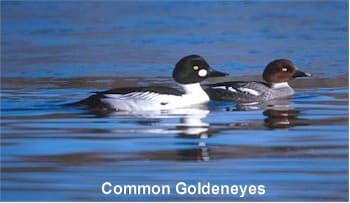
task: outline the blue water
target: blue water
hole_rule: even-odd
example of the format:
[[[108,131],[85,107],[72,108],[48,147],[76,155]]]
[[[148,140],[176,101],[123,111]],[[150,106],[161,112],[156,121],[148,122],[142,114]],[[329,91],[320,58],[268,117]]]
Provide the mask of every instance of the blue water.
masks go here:
[[[125,1],[93,2],[13,2],[1,1],[1,201],[101,201],[155,200],[278,201],[348,201],[348,1],[212,1],[172,2],[148,1],[143,2]],[[243,109],[231,102],[210,102],[206,108],[192,112],[163,115],[97,115],[81,109],[61,107],[63,103],[72,102],[87,97],[91,92],[116,87],[162,84],[176,87],[170,77],[175,63],[182,57],[193,53],[202,55],[216,69],[229,73],[234,80],[260,79],[260,75],[267,62],[277,58],[289,58],[301,69],[313,73],[313,78],[291,82],[297,92],[292,99],[279,101],[280,105],[264,106],[253,110]],[[147,195],[104,195],[101,191],[101,184],[107,180],[115,184],[167,184],[174,186],[179,181],[237,185],[266,185],[265,195],[248,195],[243,198],[231,195],[189,195],[181,196],[174,193],[165,196]]]

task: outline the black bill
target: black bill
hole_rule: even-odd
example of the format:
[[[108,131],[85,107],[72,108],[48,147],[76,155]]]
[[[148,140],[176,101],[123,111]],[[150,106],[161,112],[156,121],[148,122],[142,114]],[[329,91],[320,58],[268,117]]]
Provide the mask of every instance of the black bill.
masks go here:
[[[220,77],[229,75],[229,74],[214,70],[215,69],[209,69],[208,76],[209,77]]]
[[[305,72],[303,72],[298,70],[294,73],[293,78],[302,77],[311,77],[312,75],[312,74]]]

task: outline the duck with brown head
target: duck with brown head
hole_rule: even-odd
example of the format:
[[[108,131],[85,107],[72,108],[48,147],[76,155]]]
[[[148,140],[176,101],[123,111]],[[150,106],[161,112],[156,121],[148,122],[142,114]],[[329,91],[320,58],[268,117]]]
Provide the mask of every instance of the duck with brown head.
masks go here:
[[[249,81],[232,81],[214,84],[210,84],[205,90],[212,100],[223,100],[234,101],[242,103],[255,102],[262,102],[274,99],[286,97],[290,96],[294,94],[294,90],[289,86],[289,82],[299,77],[311,77],[311,73],[304,72],[299,70],[294,63],[287,59],[278,59],[269,63],[266,67],[262,75],[265,82]]]

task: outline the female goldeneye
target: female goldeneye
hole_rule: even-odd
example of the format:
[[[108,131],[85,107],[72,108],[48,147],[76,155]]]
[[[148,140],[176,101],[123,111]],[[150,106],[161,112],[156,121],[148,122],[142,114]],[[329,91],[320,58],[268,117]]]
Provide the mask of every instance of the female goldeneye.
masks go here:
[[[210,100],[208,96],[199,83],[209,77],[224,76],[228,74],[213,70],[201,56],[195,55],[189,55],[178,61],[173,71],[173,79],[183,88],[184,92],[178,90],[170,87],[157,86],[151,87],[129,87],[113,89],[101,92],[97,92],[93,95],[74,104],[86,106],[93,110],[114,111],[122,111],[135,112],[144,111],[167,110],[178,108],[189,107],[193,105],[200,104],[207,102]]]
[[[303,72],[297,69],[297,68],[290,60],[284,59],[279,59],[271,62],[267,65],[263,73],[263,79],[267,82],[245,81],[232,81],[213,84],[209,84],[205,90],[212,100],[222,100],[235,101],[241,103],[262,102],[278,98],[286,97],[290,96],[294,94],[294,90],[289,86],[288,82],[298,77],[309,77],[312,75],[309,73]]]

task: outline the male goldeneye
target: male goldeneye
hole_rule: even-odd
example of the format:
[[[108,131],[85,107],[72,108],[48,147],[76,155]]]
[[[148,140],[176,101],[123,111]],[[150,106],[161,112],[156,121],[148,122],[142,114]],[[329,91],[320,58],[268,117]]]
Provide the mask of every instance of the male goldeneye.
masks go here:
[[[213,70],[201,56],[195,55],[189,55],[178,61],[173,71],[173,79],[183,88],[184,92],[178,90],[170,87],[159,86],[147,87],[128,87],[113,89],[101,92],[97,92],[93,95],[76,103],[78,105],[83,105],[95,110],[121,111],[136,112],[143,111],[168,110],[178,108],[189,107],[193,105],[200,104],[207,102],[210,100],[207,94],[200,85],[200,82],[210,77],[224,76],[228,74]]]
[[[245,81],[232,81],[213,84],[208,85],[209,87],[205,89],[211,99],[216,100],[222,100],[235,101],[241,103],[246,103],[263,102],[274,99],[279,98],[286,97],[290,96],[294,94],[294,90],[289,86],[288,82],[298,77],[309,77],[312,75],[309,73],[303,72],[297,69],[297,68],[290,60],[284,59],[279,59],[271,62],[267,65],[263,73],[263,79],[267,82]]]

